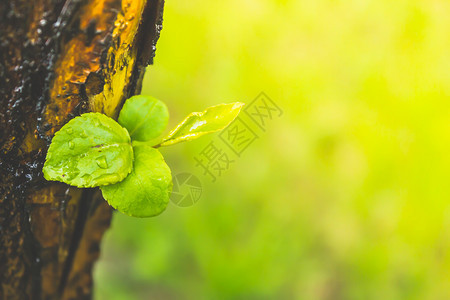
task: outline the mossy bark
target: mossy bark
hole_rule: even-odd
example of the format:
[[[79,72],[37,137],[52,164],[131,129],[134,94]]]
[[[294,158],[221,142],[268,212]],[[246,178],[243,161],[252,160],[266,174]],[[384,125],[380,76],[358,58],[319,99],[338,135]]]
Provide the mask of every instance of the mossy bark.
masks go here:
[[[99,255],[99,245],[104,232],[109,226],[112,211],[96,189],[76,189],[60,183],[46,182],[41,172],[48,146],[54,133],[72,118],[84,112],[93,111],[101,112],[115,118],[125,99],[140,92],[142,78],[146,66],[151,63],[162,22],[163,0],[10,0],[0,2],[0,246],[0,299],[90,299],[92,289],[92,267]]]

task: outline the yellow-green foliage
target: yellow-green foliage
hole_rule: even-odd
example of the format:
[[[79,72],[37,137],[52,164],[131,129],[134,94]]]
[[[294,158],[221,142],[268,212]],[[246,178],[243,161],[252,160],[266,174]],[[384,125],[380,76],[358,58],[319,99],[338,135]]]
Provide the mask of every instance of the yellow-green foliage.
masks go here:
[[[202,197],[196,205],[185,209],[170,205],[164,215],[147,220],[138,220],[117,214],[103,244],[101,260],[96,269],[96,299],[383,299],[450,299],[450,16],[449,0],[396,1],[388,0],[346,1],[268,0],[192,1],[166,0],[164,26],[153,66],[147,70],[143,92],[163,100],[171,112],[170,128],[188,112],[219,103],[239,101],[248,103],[262,90],[284,110],[283,116],[268,124],[267,129],[215,183],[200,175],[204,189]],[[161,150],[174,173],[183,172],[203,173],[195,164],[194,158],[214,137]]]

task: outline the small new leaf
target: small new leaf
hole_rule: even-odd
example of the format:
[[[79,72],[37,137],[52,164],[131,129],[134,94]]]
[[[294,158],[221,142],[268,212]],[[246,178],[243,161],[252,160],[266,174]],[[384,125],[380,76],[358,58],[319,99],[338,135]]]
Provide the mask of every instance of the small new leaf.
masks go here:
[[[175,144],[183,141],[187,141],[195,139],[203,135],[221,130],[225,128],[236,118],[244,104],[239,102],[218,105],[207,108],[204,112],[194,112],[187,116],[176,128],[171,131],[167,137],[163,139],[159,146],[166,146]]]
[[[167,125],[169,116],[168,110],[165,104],[159,100],[149,96],[138,95],[127,99],[119,115],[118,122],[129,131],[131,138],[138,141],[149,141],[159,136],[163,131]]]
[[[131,171],[133,164],[133,150],[131,144],[130,137],[127,131],[111,118],[99,113],[87,113],[71,120],[56,133],[49,148],[43,170],[45,179],[55,181],[60,181],[78,187],[93,187],[115,183],[124,179]]]
[[[164,211],[169,201],[170,194],[172,190],[172,179],[170,169],[165,162],[160,152],[150,146],[133,142],[133,148],[135,157],[133,170],[124,180],[116,184],[100,187],[104,198],[110,205],[119,211],[127,215],[135,217],[148,217],[155,216]]]

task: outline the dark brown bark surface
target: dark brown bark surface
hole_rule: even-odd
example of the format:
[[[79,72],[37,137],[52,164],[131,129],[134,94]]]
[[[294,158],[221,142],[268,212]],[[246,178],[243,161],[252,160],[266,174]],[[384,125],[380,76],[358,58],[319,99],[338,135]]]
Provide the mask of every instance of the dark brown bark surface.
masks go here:
[[[81,299],[90,298],[92,287],[92,267],[99,254],[99,243],[104,232],[109,226],[112,211],[96,189],[76,189],[61,183],[45,182],[41,172],[48,146],[54,133],[72,118],[84,112],[95,111],[115,117],[126,98],[139,92],[145,68],[152,60],[162,21],[163,0],[1,0],[0,5],[0,246],[0,299]]]

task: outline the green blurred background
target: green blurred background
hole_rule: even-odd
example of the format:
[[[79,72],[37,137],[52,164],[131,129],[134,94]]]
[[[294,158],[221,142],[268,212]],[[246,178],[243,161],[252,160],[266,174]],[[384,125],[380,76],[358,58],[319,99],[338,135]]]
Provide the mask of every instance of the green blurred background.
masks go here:
[[[257,0],[202,1],[168,0],[165,5],[163,30],[159,41],[154,66],[148,67],[142,92],[167,102],[171,115],[170,128],[192,111],[199,111],[217,103],[240,101],[249,103],[263,90],[285,113],[268,122],[266,131],[254,129],[259,137],[214,183],[197,167],[194,159],[210,141],[217,141],[218,135],[161,149],[174,174],[188,172],[198,175],[203,187],[202,198],[192,207],[180,208],[171,203],[162,215],[149,219],[133,219],[117,212],[102,244],[102,256],[95,270],[95,299],[450,299],[450,122],[450,0],[347,0],[287,0],[281,1]]]

